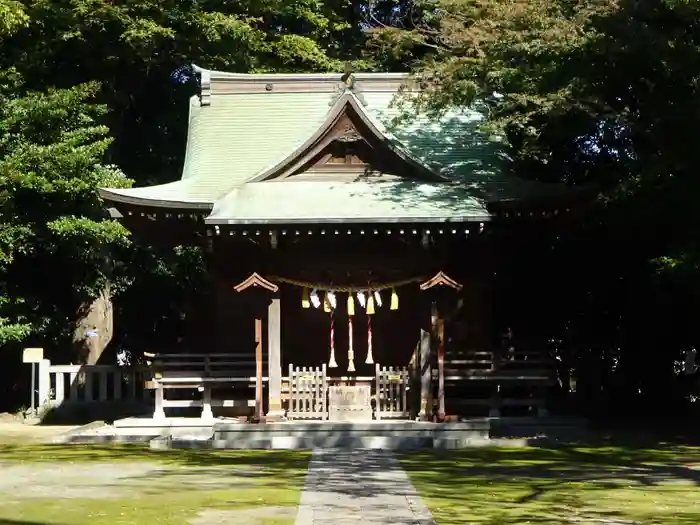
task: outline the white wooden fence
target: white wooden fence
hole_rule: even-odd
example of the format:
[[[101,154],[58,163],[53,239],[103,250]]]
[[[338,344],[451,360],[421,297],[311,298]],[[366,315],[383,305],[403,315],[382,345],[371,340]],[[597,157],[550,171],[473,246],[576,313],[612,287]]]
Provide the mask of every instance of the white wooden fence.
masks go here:
[[[70,405],[99,402],[142,402],[153,405],[154,399],[153,389],[144,388],[152,378],[153,368],[145,365],[128,366],[110,365],[54,365],[45,359],[38,364],[38,406],[54,408]],[[288,377],[283,377],[288,400],[287,418],[292,419],[328,419],[328,387],[331,381],[337,379],[365,380],[373,384],[374,413],[376,419],[401,418],[411,417],[408,405],[409,373],[405,367],[387,367],[376,364],[375,377],[359,378],[332,378],[327,375],[326,364],[320,367],[294,367],[290,364]],[[216,406],[226,406],[226,403],[211,403]],[[181,406],[174,400],[173,405]]]
[[[375,410],[375,416],[376,420],[394,418],[408,418],[410,415],[407,402],[408,393],[410,382],[409,373],[406,367],[381,367],[376,363]]]
[[[328,408],[327,404],[328,394],[328,381],[326,363],[319,367],[294,367],[290,363],[288,380],[289,402],[287,414],[287,419],[328,419]]]
[[[53,365],[46,359],[38,364],[38,407],[46,406],[51,408],[82,403],[120,401],[143,401],[150,403],[153,397],[152,392],[144,388],[145,382],[150,378],[151,370],[146,366],[90,365]]]
[[[328,377],[325,363],[322,367],[294,367],[290,363],[288,381],[288,402],[287,419],[328,419],[328,393],[329,385],[337,380],[342,382],[347,380],[362,381],[373,385],[374,413],[375,419],[410,418],[408,403],[408,391],[410,387],[410,376],[406,367],[389,367],[376,365],[374,377]]]

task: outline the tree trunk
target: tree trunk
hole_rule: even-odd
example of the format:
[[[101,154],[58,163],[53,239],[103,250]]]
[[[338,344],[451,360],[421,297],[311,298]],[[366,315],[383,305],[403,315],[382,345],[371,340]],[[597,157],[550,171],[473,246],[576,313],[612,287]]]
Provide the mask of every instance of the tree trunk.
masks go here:
[[[98,362],[104,350],[111,340],[113,335],[113,305],[109,286],[107,286],[97,298],[90,304],[84,307],[80,317],[76,323],[73,336],[74,348],[78,363],[92,365]]]

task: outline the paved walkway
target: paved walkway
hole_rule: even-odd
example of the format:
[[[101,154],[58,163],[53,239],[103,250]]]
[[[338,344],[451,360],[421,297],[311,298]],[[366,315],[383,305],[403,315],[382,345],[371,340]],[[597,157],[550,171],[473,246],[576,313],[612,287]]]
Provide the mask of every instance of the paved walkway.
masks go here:
[[[295,525],[436,525],[429,510],[422,502],[406,473],[392,454],[388,451],[368,450],[325,450],[314,450],[301,499]]]

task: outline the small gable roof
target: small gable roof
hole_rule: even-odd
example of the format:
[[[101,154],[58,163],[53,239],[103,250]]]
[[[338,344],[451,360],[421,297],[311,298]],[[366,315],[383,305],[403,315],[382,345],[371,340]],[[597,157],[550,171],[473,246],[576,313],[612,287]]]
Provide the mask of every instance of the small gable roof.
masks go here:
[[[399,161],[409,177],[436,182],[442,182],[450,180],[436,172],[419,160],[413,158],[411,154],[403,150],[398,142],[391,140],[364,110],[361,103],[353,92],[349,90],[341,94],[331,108],[324,121],[318,128],[306,141],[293,151],[288,153],[276,163],[245,182],[260,182],[288,174],[295,168],[299,167],[306,160],[326,146],[337,136],[332,133],[342,117],[347,117],[348,123],[355,129],[345,130],[357,133],[358,137],[369,141],[376,149],[380,150],[378,154],[395,157]]]

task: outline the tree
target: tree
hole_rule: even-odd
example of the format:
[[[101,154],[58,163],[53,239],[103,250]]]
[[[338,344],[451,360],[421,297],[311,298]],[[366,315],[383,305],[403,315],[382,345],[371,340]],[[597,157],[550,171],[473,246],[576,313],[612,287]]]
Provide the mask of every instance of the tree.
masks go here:
[[[184,156],[188,100],[196,91],[196,78],[190,64],[239,72],[272,71],[342,71],[345,62],[359,58],[363,34],[357,22],[362,16],[357,4],[346,0],[323,2],[312,0],[236,2],[209,1],[202,3],[164,2],[113,2],[98,4],[86,1],[16,1],[13,8],[23,8],[29,18],[25,26],[3,42],[0,67],[15,68],[22,76],[26,90],[43,91],[47,85],[70,90],[76,85],[95,82],[99,85],[94,97],[110,110],[94,117],[96,122],[109,127],[112,140],[104,161],[117,165],[141,186],[175,180],[179,176]],[[144,265],[131,264],[127,278],[143,293],[152,282],[176,296],[162,295],[150,299],[161,302],[145,312],[155,317],[144,321],[146,325],[155,325],[161,312],[172,312],[179,299],[180,281],[185,282],[191,276],[163,270],[165,265],[193,270],[191,263],[173,260],[188,250],[164,253],[141,244],[125,255],[125,261],[141,261]],[[167,344],[173,334],[161,332],[150,336]],[[122,326],[122,331],[143,334],[142,326]],[[162,286],[164,275],[173,280],[170,286]]]
[[[356,5],[350,1],[288,0],[229,2],[110,2],[97,5],[90,1],[43,0],[22,2],[32,22],[9,42],[0,61],[17,67],[31,87],[35,88],[50,79],[53,86],[66,87],[89,81],[100,81],[100,100],[111,109],[107,123],[115,140],[109,152],[111,161],[120,166],[140,184],[170,181],[178,176],[184,153],[188,99],[195,91],[192,63],[209,68],[241,72],[288,72],[342,70],[344,62],[356,59],[360,54],[363,37],[357,20]]]
[[[378,27],[372,43],[382,52],[418,57],[412,66],[428,87],[414,104],[437,114],[451,106],[471,103],[478,98],[489,105],[489,126],[503,132],[514,151],[513,176],[591,186],[600,190],[599,202],[576,221],[539,238],[539,251],[528,250],[518,239],[508,271],[516,274],[512,282],[535,282],[542,307],[523,321],[530,329],[580,348],[607,348],[615,351],[615,379],[629,397],[641,392],[670,396],[669,377],[683,350],[698,342],[693,320],[700,312],[700,249],[696,203],[700,197],[700,179],[696,176],[697,150],[689,140],[700,132],[699,84],[700,72],[700,4],[683,0],[439,0],[422,3],[423,11],[431,15],[404,27]],[[524,307],[535,291],[521,285],[520,313],[534,310]],[[600,366],[602,353],[595,349],[591,367]]]
[[[111,246],[124,246],[127,233],[121,225],[110,219],[95,195],[99,186],[124,186],[130,183],[117,168],[102,163],[110,141],[107,128],[97,123],[107,108],[92,102],[99,87],[95,84],[83,84],[70,89],[49,89],[44,92],[23,92],[20,76],[11,70],[4,70],[0,87],[0,227],[0,265],[1,302],[5,319],[2,325],[2,343],[31,335],[37,338],[70,334],[74,313],[102,293],[111,277]]]

